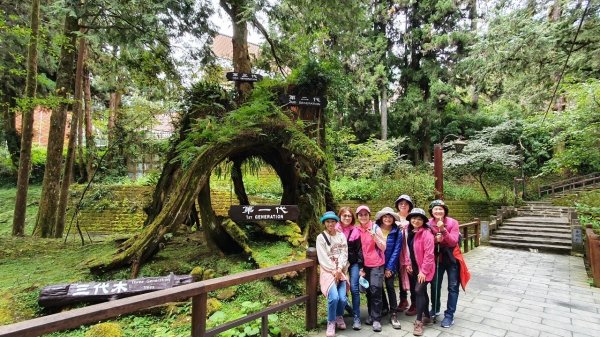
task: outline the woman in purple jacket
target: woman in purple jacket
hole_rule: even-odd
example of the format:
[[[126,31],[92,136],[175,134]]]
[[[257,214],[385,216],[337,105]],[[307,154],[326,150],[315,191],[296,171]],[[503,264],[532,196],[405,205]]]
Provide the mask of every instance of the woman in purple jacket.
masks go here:
[[[424,329],[423,325],[428,324],[432,322],[428,309],[429,305],[429,298],[427,292],[427,284],[432,281],[435,273],[434,246],[434,237],[427,223],[428,219],[423,209],[418,208],[414,208],[406,218],[410,223],[408,229],[408,247],[411,263],[407,268],[408,273],[415,279],[416,307],[416,312],[417,316],[414,325],[413,335],[418,336],[423,335]]]

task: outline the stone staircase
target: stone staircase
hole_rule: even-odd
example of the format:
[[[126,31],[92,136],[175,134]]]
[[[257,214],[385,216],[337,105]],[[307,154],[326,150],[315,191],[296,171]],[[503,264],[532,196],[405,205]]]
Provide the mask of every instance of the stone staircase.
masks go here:
[[[571,230],[569,222],[568,214],[572,209],[568,207],[553,206],[548,202],[529,202],[524,206],[517,208],[516,216],[504,220],[500,226],[490,237],[489,243],[494,246],[519,249],[528,249],[532,251],[538,251],[551,252],[565,254],[571,254],[572,246]]]

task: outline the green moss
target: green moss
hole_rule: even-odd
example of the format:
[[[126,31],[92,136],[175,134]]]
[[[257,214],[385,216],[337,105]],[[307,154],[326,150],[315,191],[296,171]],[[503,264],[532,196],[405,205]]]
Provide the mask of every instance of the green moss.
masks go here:
[[[118,323],[106,322],[104,323],[100,323],[93,326],[86,332],[85,337],[121,337],[123,333],[121,327]]]

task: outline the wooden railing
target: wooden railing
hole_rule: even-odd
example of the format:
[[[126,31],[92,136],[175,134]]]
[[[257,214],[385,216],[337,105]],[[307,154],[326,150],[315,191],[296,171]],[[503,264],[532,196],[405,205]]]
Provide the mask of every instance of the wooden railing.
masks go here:
[[[593,282],[596,287],[600,287],[600,236],[595,233],[591,224],[586,225],[585,234],[586,239],[585,242],[585,250],[586,258],[589,264],[592,274]]]
[[[539,187],[538,192],[540,197],[558,192],[562,192],[570,190],[577,188],[600,183],[600,172],[590,174],[571,178],[557,182],[553,184]]]
[[[474,218],[472,222],[466,223],[459,226],[460,233],[461,233],[463,238],[462,241],[462,251],[466,253],[471,249],[471,246],[476,247],[480,246],[480,231],[481,223],[479,218]]]
[[[193,337],[212,337],[219,333],[248,322],[261,318],[261,337],[268,337],[268,315],[301,303],[306,303],[305,320],[307,330],[316,328],[317,322],[317,256],[315,248],[308,248],[306,259],[277,266],[259,269],[207,280],[181,286],[72,310],[0,327],[0,336],[5,337],[39,336],[43,334],[76,328],[86,324],[90,324],[138,311],[147,308],[183,299],[192,299],[191,328]],[[211,329],[206,330],[208,292],[270,277],[280,274],[306,270],[306,294],[279,304],[267,308]]]

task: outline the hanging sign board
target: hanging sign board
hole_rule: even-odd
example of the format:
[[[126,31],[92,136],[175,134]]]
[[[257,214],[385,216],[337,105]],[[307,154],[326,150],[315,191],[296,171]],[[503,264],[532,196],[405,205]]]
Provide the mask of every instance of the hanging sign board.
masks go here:
[[[285,105],[308,106],[323,108],[327,107],[327,101],[325,97],[315,96],[311,96],[289,95],[280,95],[280,101]]]
[[[249,73],[233,72],[227,72],[226,74],[226,78],[231,81],[253,82],[256,82],[262,80],[262,75]]]
[[[273,220],[297,220],[299,213],[299,209],[297,205],[232,205],[230,208],[228,213],[230,218],[234,221],[250,221]]]

